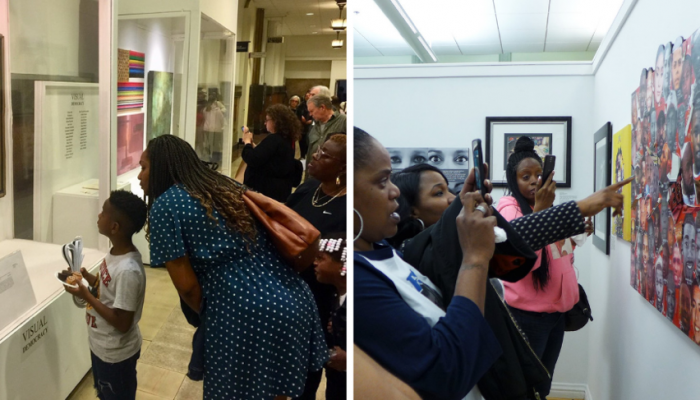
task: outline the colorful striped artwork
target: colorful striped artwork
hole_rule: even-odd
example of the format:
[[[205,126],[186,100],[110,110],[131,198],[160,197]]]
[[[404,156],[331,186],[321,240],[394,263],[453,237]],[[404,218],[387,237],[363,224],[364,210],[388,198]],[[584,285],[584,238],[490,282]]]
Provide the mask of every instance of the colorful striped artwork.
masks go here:
[[[141,108],[143,107],[144,91],[144,82],[118,82],[117,106],[118,110]]]
[[[118,80],[117,109],[120,111],[129,111],[143,108],[144,100],[145,55],[146,54],[130,50],[119,49],[118,52],[119,57],[118,62]]]
[[[144,78],[144,68],[145,54],[133,51],[129,51],[129,78]]]

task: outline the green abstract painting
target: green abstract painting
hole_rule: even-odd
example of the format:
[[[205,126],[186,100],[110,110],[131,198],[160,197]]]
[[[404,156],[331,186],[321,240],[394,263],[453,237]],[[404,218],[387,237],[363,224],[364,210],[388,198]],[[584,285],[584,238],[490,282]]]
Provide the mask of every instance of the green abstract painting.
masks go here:
[[[171,133],[172,119],[173,78],[173,73],[157,71],[149,71],[148,76],[147,121],[147,139],[150,140],[162,135]]]

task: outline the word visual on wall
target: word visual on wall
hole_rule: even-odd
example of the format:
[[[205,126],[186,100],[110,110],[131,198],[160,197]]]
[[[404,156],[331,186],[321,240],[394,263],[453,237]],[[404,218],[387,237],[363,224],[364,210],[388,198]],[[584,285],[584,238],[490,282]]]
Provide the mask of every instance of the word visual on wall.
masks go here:
[[[700,29],[687,38],[679,37],[673,41],[659,46],[651,68],[642,69],[639,88],[632,93],[632,160],[635,179],[632,184],[631,240],[632,244],[630,283],[645,299],[696,343],[700,345],[700,261],[697,253],[700,236],[700,129]]]

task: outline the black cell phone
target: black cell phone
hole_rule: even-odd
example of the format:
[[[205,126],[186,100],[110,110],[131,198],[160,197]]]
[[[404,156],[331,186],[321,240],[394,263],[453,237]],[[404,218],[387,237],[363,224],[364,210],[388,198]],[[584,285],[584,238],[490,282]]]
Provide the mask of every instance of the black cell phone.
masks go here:
[[[480,139],[475,139],[472,143],[472,147],[473,155],[476,177],[476,182],[477,188],[483,197],[485,198],[486,192],[486,188],[484,184],[484,180],[487,179],[484,168],[482,147]]]
[[[543,184],[545,183],[551,174],[554,170],[555,166],[556,156],[552,155],[546,155],[544,161],[543,171],[542,178]]]

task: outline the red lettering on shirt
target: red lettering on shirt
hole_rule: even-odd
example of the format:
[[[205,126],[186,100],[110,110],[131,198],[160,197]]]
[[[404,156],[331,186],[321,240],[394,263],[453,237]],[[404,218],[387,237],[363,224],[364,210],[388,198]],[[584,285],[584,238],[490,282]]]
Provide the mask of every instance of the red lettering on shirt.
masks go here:
[[[110,281],[111,283],[111,277],[107,268],[107,265],[105,260],[104,259],[100,267],[100,274],[102,282],[105,286],[106,287],[108,287],[109,283]]]
[[[96,318],[93,316],[89,314],[86,314],[86,322],[89,327],[93,328],[97,328],[96,325]]]

